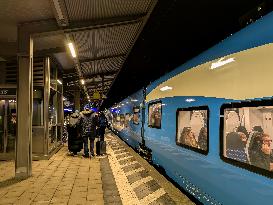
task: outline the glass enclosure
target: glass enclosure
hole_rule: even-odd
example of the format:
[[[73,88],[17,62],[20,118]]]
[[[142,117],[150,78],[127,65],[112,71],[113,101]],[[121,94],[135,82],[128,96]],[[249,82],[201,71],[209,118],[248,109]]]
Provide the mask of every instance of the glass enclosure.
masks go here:
[[[44,116],[43,107],[44,104],[43,99],[43,89],[41,88],[34,88],[33,97],[33,118],[32,122],[33,126],[43,126],[44,124],[43,120]]]
[[[4,100],[0,100],[0,153],[3,153],[14,154],[15,146],[16,126],[16,101],[13,99],[6,99]]]

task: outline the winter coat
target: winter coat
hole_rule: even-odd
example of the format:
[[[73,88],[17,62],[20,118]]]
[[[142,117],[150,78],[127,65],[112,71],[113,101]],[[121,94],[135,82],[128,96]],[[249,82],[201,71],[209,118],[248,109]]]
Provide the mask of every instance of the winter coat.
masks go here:
[[[81,112],[80,122],[81,132],[81,136],[84,137],[90,137],[91,139],[95,139],[96,135],[96,128],[98,125],[98,120],[96,114],[96,113],[89,111],[85,111]]]

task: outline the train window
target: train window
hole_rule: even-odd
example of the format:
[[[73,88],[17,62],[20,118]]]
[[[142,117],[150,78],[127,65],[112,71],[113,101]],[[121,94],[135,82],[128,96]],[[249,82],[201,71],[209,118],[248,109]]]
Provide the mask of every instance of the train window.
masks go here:
[[[159,100],[158,102],[154,102],[149,104],[148,109],[148,126],[152,128],[156,128],[160,129],[161,127],[162,110],[162,104]]]
[[[272,148],[273,150],[273,125],[272,121],[273,113],[273,100],[262,100],[260,101],[256,101],[236,103],[226,104],[221,107],[221,128],[220,132],[221,148],[221,158],[226,161],[237,166],[242,167],[261,174],[272,177],[273,165]]]
[[[135,106],[133,109],[133,123],[137,125],[139,124],[139,117],[140,107],[139,106]]]
[[[208,138],[209,118],[209,108],[206,106],[202,106],[198,107],[182,108],[177,109],[177,119],[176,144],[183,147],[199,152],[203,154],[207,154],[208,152],[208,144],[209,136]]]
[[[129,127],[129,123],[131,116],[130,118],[130,113],[126,113],[125,116],[125,123],[124,123],[126,128]]]

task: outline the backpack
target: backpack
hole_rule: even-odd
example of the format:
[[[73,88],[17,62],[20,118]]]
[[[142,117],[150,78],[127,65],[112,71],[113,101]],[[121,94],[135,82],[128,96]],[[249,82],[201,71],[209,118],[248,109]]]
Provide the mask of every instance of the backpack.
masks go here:
[[[102,116],[99,118],[99,126],[104,127],[108,126],[107,125],[107,121],[106,117]]]

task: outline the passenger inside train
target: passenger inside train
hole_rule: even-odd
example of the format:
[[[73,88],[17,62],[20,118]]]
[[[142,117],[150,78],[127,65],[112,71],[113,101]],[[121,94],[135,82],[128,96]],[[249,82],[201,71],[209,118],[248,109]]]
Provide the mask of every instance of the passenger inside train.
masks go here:
[[[273,147],[272,142],[273,130],[272,117],[272,106],[259,106],[257,107],[251,107],[233,108],[225,109],[225,122],[224,126],[225,134],[224,142],[225,148],[225,157],[236,160],[242,162],[267,170],[273,171],[272,150]]]

